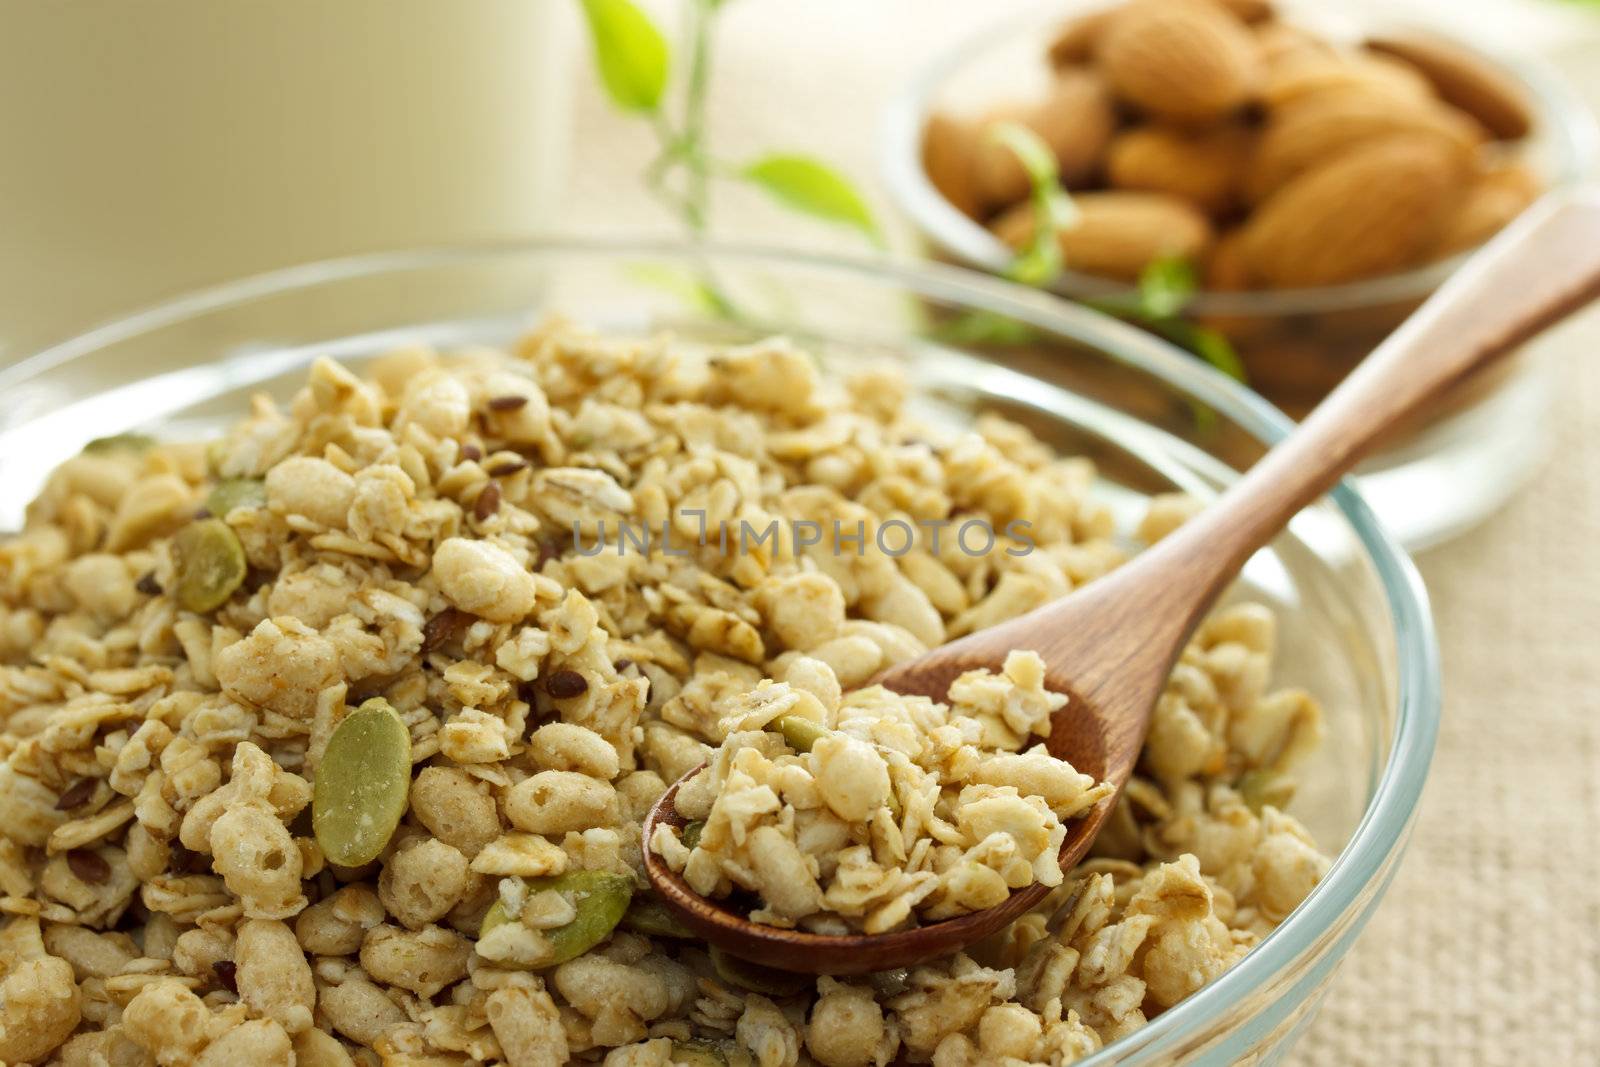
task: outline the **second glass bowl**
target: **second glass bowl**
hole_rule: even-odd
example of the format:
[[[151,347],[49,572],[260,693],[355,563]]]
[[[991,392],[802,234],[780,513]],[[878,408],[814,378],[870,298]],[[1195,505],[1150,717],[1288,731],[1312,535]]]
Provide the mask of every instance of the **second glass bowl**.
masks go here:
[[[1549,446],[1548,412],[1553,394],[1547,361],[1535,343],[1512,368],[1472,382],[1435,415],[1363,467],[1357,482],[1385,524],[1413,551],[1459,533],[1497,508],[1533,471]],[[1252,387],[1295,416],[1303,414],[1415,308],[1462,262],[1459,256],[1396,274],[1316,289],[1197,293],[1187,314],[1222,330],[1238,350]],[[1047,75],[1046,50],[1055,30],[1069,20],[1112,3],[1051,4],[963,42],[927,64],[889,107],[883,132],[883,171],[892,196],[937,256],[996,273],[1003,273],[1013,254],[992,233],[954,207],[935,189],[922,167],[922,134],[928,117],[943,106],[964,112],[1007,98]],[[1491,55],[1430,28],[1357,18],[1328,4],[1280,3],[1283,18],[1332,40],[1354,43],[1374,34],[1442,39],[1475,53],[1521,85],[1534,113],[1534,130],[1523,149],[1527,161],[1549,189],[1573,184],[1594,173],[1600,150],[1594,119],[1554,73],[1539,64]],[[1052,288],[1077,301],[1117,294],[1117,283],[1067,271]]]

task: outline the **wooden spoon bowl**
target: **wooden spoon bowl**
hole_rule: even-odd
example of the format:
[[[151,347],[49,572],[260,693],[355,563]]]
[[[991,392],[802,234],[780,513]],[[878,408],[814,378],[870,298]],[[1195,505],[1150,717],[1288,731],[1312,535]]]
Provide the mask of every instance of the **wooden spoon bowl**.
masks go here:
[[[1175,662],[1198,624],[1247,560],[1358,462],[1390,429],[1472,374],[1600,295],[1600,193],[1589,191],[1549,197],[1500,234],[1442,287],[1283,441],[1232,486],[1216,504],[1119,569],[1031,613],[976,633],[892,667],[874,680],[894,691],[945,700],[950,683],[967,669],[998,669],[1008,653],[1021,648],[1038,652],[1046,663],[1046,686],[1070,699],[1052,718],[1048,750],[1080,771],[1112,784],[1116,792],[1069,825],[1059,860],[1066,871],[1084,857],[1133,771],[1155,706]],[[682,826],[674,804],[678,787],[698,770],[671,786],[651,811],[643,827],[646,876],[688,927],[732,955],[770,967],[817,974],[856,974],[909,966],[958,951],[999,930],[1038,904],[1049,892],[1038,884],[1013,892],[1003,904],[959,918],[880,935],[823,935],[762,925],[696,894],[649,847],[657,824]]]
[[[1096,656],[1124,611],[1141,611],[1140,589],[1160,590],[1153,585],[1127,589],[1126,566],[1052,605],[945,645],[925,655],[892,667],[869,681],[903,694],[946,700],[950,684],[967,670],[997,668],[1009,651],[1022,647],[1038,651],[1046,661],[1045,687],[1068,696],[1068,702],[1052,716],[1046,750],[1097,780],[1112,782],[1115,792],[1069,823],[1058,858],[1063,871],[1069,871],[1085,857],[1110,814],[1136,762],[1156,698],[1172,665],[1158,638],[1133,650],[1133,658],[1096,671],[1067,666]],[[646,874],[654,889],[696,935],[732,954],[765,966],[804,973],[836,975],[869,973],[914,965],[952,953],[997,932],[1038,905],[1051,890],[1037,883],[1013,892],[1003,904],[968,915],[886,934],[826,935],[757,924],[723,904],[700,896],[648,846],[658,823],[681,833],[687,822],[675,809],[677,789],[705,768],[704,763],[672,784],[649,812],[643,827]],[[1187,630],[1187,620],[1167,612],[1166,627]]]
[[[747,961],[780,970],[821,975],[858,975],[914,966],[953,953],[994,933],[1038,905],[1050,891],[1038,883],[1012,893],[1002,905],[930,925],[881,934],[828,935],[756,924],[719,903],[699,896],[655,854],[646,849],[647,875],[655,891],[672,907],[683,924],[707,942]],[[671,807],[679,784],[675,782],[650,814],[647,826],[664,823],[681,831],[684,822]],[[1068,844],[1081,835],[1081,847],[1086,850],[1113,802],[1108,797],[1078,824],[1095,823],[1080,835],[1075,827],[1069,831]]]
[[[782,970],[822,975],[854,975],[914,966],[952,953],[994,934],[1040,904],[1051,890],[1039,882],[1013,892],[1002,904],[957,918],[885,934],[829,935],[757,924],[723,904],[700,896],[648,846],[657,825],[664,824],[681,834],[688,821],[675,810],[677,790],[707,766],[703,764],[673,783],[648,813],[643,829],[646,873],[652,886],[688,928],[711,944],[751,962]],[[1091,707],[1070,696],[1068,704],[1053,716],[1051,733],[1045,744],[1050,753],[1099,780],[1112,780],[1120,788],[1132,765],[1112,758],[1106,744],[1112,723],[1100,721]],[[873,680],[901,693],[926,695],[943,702],[951,681],[966,670],[995,664],[993,657],[941,659],[936,670],[915,677],[915,689],[897,670]],[[1072,869],[1087,853],[1116,802],[1111,795],[1069,823],[1059,856],[1063,871]],[[1068,691],[1065,679],[1047,675],[1046,686],[1058,692]],[[973,657],[985,656],[975,646]],[[958,649],[959,642],[944,649]]]

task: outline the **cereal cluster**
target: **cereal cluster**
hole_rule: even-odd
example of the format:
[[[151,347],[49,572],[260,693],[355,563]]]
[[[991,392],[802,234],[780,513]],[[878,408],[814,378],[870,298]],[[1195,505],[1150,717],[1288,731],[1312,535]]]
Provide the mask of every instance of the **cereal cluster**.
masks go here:
[[[674,797],[676,810],[695,829],[692,849],[665,823],[657,824],[651,846],[703,896],[727,896],[735,886],[758,894],[763,905],[749,914],[754,921],[827,933],[883,933],[905,926],[913,916],[935,922],[994,906],[1035,881],[1053,888],[1064,879],[1057,859],[1069,821],[1112,792],[1038,746],[1022,749],[1051,732],[1051,716],[1067,699],[1044,688],[1044,662],[1035,652],[1012,652],[999,675],[982,669],[965,673],[950,686],[950,705],[873,686],[842,696],[824,667],[785,682],[767,683],[727,702],[726,737],[706,771],[687,782]],[[823,679],[816,692],[800,687],[808,677]]]
[[[1093,783],[1032,766],[1026,747],[1051,707],[1029,656],[965,681],[946,709],[855,688],[883,667],[1064,594],[1122,559],[1085,462],[1057,458],[1020,428],[992,418],[960,431],[916,424],[904,411],[904,383],[874,370],[842,383],[782,340],[736,349],[605,339],[557,322],[503,352],[400,350],[371,364],[366,379],[321,359],[287,407],[261,399],[225,438],[205,445],[101,440],[54,472],[19,533],[0,541],[0,1063],[116,1067],[398,1067],[717,1064],[1064,1063],[1128,1032],[1219,973],[1274,927],[1313,888],[1328,862],[1286,813],[1294,760],[1317,742],[1321,714],[1305,693],[1267,690],[1275,627],[1263,609],[1235,606],[1207,622],[1171,679],[1141,765],[1090,860],[1064,877],[1043,906],[985,945],[910,972],[816,982],[751,971],[687,938],[641,879],[643,817],[674,780],[713,757],[723,776],[789,775],[802,757],[756,725],[775,703],[830,729],[808,772],[839,821],[805,816],[840,841],[836,853],[807,844],[800,861],[819,889],[849,885],[839,867],[860,865],[863,892],[832,913],[892,923],[902,907],[928,920],[964,899],[946,849],[1011,851],[988,868],[1006,878],[1059,878],[1027,843],[1096,796]],[[886,764],[905,841],[938,841],[900,864],[850,838],[881,784],[828,786],[835,761]],[[699,530],[779,519],[865,524],[859,547],[781,539],[730,552]],[[959,518],[1030,532],[1034,551],[934,552],[925,523]],[[900,519],[920,538],[906,551],[885,552],[872,533]],[[644,551],[616,535],[623,520],[674,536]],[[1168,500],[1142,531],[1154,538],[1184,514]],[[875,896],[871,865],[916,889]],[[602,519],[612,531],[605,551],[590,551]]]

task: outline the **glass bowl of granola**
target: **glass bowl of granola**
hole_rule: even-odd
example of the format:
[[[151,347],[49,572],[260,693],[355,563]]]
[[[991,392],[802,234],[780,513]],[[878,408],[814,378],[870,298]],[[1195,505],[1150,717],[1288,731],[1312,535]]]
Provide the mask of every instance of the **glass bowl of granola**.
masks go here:
[[[1479,245],[1542,192],[1592,176],[1600,151],[1594,118],[1553,70],[1429,27],[1311,2],[1190,3],[1163,14],[1160,4],[1107,0],[1095,4],[1047,5],[961,42],[928,62],[890,106],[883,127],[882,170],[892,194],[935,256],[1004,275],[1037,233],[1028,176],[993,130],[1009,122],[1035,131],[1076,211],[1059,236],[1064,269],[1043,284],[1070,298],[1116,311],[1234,373],[1296,419],[1310,409]],[[1463,531],[1496,509],[1533,472],[1548,446],[1550,345],[1535,344],[1509,369],[1468,382],[1402,433],[1356,475],[1364,496],[1408,548],[1419,549]],[[1173,34],[1196,54],[1157,61],[1160,35]]]
[[[1440,702],[1435,647],[1421,583],[1356,493],[1342,486],[1254,560],[1176,668],[1139,769],[1091,860],[1064,874],[1045,865],[1051,830],[1098,797],[1036,747],[1053,696],[1039,690],[1025,649],[998,675],[968,678],[943,702],[900,703],[861,685],[878,667],[1071,590],[1170,530],[1286,430],[1282,414],[1154,337],[1053,297],[969,273],[743,249],[558,241],[377,256],[306,266],[194,295],[95,331],[0,371],[0,607],[0,1060],[353,1063],[376,1056],[516,1064],[991,1063],[1266,1061],[1288,1048],[1394,873],[1431,755]],[[948,919],[1021,884],[1045,884],[1045,904],[984,945],[904,972],[814,978],[752,967],[685,936],[642,879],[641,820],[671,782],[708,759],[742,783],[702,782],[700,831],[675,840],[684,866],[778,924],[881,931]],[[781,843],[793,881],[740,850],[743,839]],[[994,352],[963,339],[1000,333],[1019,343]],[[1071,390],[1037,372],[1071,365]]]

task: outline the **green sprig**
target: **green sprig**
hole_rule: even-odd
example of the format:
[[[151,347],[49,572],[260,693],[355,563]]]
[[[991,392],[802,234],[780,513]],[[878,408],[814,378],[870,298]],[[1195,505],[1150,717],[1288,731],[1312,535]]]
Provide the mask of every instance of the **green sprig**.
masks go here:
[[[1132,295],[1084,301],[1089,305],[1137,323],[1180,346],[1230,376],[1245,381],[1244,366],[1226,336],[1215,330],[1190,321],[1184,313],[1199,286],[1193,265],[1180,257],[1163,257],[1148,264],[1143,270]],[[1014,153],[1028,178],[1034,226],[1028,242],[1010,263],[1006,273],[1011,279],[1036,287],[1047,287],[1058,280],[1065,267],[1060,244],[1060,234],[1078,223],[1079,212],[1061,183],[1055,159],[1047,144],[1031,128],[1010,121],[992,126],[988,134]]]
[[[644,173],[645,187],[697,237],[710,228],[712,180],[725,179],[753,186],[787,208],[817,220],[851,228],[881,246],[881,232],[864,198],[845,175],[818,158],[791,152],[769,152],[741,165],[722,161],[711,152],[706,131],[707,101],[711,85],[715,19],[724,0],[682,0],[683,81],[675,100],[671,91],[672,47],[648,15],[631,0],[581,0],[601,81],[614,107],[649,118],[658,151]],[[717,293],[715,303],[725,306],[727,298]]]
[[[1078,217],[1077,209],[1061,184],[1055,156],[1039,135],[1029,128],[1014,122],[1002,122],[989,129],[989,136],[1007,148],[1017,157],[1029,181],[1033,228],[1028,244],[1010,264],[1007,273],[1012,279],[1031,286],[1046,286],[1058,278],[1064,266],[1059,237],[1061,232],[1076,224]]]
[[[1152,261],[1142,270],[1137,286],[1135,307],[1120,313],[1186,349],[1220,371],[1242,382],[1247,379],[1244,366],[1228,338],[1215,329],[1198,324],[1186,317],[1185,310],[1199,288],[1193,264],[1181,257],[1169,256]]]

